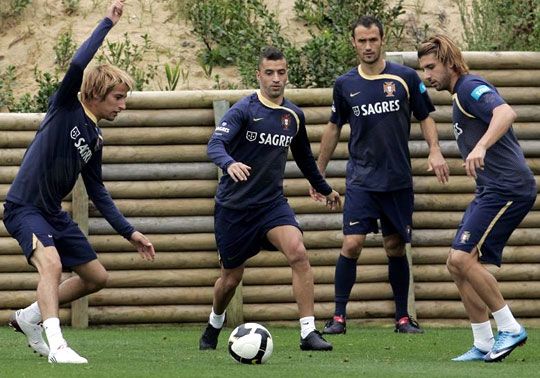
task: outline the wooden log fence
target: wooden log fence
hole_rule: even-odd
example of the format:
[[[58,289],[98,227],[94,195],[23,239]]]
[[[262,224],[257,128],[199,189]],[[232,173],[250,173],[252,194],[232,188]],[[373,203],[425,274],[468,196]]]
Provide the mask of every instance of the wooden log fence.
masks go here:
[[[128,243],[114,232],[94,206],[75,192],[64,199],[63,208],[73,213],[82,227],[87,221],[89,238],[111,278],[106,289],[91,295],[73,308],[63,307],[60,315],[62,322],[82,327],[88,324],[126,324],[133,323],[206,322],[212,300],[212,286],[219,273],[212,218],[219,170],[206,157],[206,143],[227,107],[253,90],[220,91],[204,90],[167,92],[133,92],[128,99],[128,109],[113,122],[101,122],[105,141],[103,175],[107,187],[119,208],[137,228],[150,237],[158,252],[156,262],[144,262]],[[427,148],[418,123],[413,120],[409,145],[414,179],[415,207],[411,256],[413,263],[415,310],[422,323],[443,326],[467,325],[466,317],[456,289],[445,266],[448,249],[466,207],[473,197],[474,181],[466,176],[453,135],[451,120],[451,99],[448,94],[427,88],[437,110],[434,114],[442,148],[452,174],[449,184],[441,186],[427,169]],[[491,80],[519,115],[513,128],[524,150],[530,167],[540,183],[540,53],[466,53],[465,57],[473,71]],[[330,317],[333,311],[334,266],[340,252],[342,214],[331,212],[307,196],[309,185],[290,156],[283,188],[304,230],[304,237],[315,276],[315,311],[318,318]],[[297,319],[297,308],[292,293],[290,268],[281,253],[264,251],[248,261],[242,286],[228,312],[228,325],[243,321],[285,322]],[[539,201],[511,237],[503,255],[503,266],[495,272],[504,296],[525,324],[540,324],[540,206]],[[380,234],[369,235],[358,263],[357,281],[348,307],[349,321],[364,324],[391,324],[394,310],[391,290],[387,280],[387,263]],[[34,301],[38,275],[21,254],[17,242],[11,238],[0,222],[0,322],[5,322],[13,311]],[[0,114],[0,200],[4,201],[26,150],[44,114]],[[304,109],[314,156],[318,155],[321,137],[330,112],[332,89],[287,90],[287,97]],[[328,180],[337,191],[344,193],[349,129],[344,127],[335,153],[327,169]],[[418,70],[415,52],[404,52],[398,58]]]

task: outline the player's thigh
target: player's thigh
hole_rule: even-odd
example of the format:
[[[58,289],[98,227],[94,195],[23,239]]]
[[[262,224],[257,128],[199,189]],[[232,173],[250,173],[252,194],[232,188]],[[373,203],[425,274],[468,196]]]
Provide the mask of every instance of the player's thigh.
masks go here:
[[[305,251],[302,234],[298,227],[291,225],[281,225],[273,228],[269,230],[266,234],[267,239],[271,243],[279,250],[287,256],[292,254],[299,253],[304,253]]]
[[[109,275],[105,268],[97,258],[86,263],[75,266],[72,268],[82,280],[86,282],[93,283],[98,286],[102,287],[106,285]]]
[[[57,253],[55,246],[55,239],[56,231],[45,215],[35,207],[17,205],[12,203],[6,203],[4,207],[5,208],[3,221],[7,231],[19,244],[23,253],[31,265],[35,265],[31,262],[35,251],[39,248],[39,259],[38,263],[42,261],[45,265],[47,257],[54,260]],[[47,255],[48,251],[52,256]]]

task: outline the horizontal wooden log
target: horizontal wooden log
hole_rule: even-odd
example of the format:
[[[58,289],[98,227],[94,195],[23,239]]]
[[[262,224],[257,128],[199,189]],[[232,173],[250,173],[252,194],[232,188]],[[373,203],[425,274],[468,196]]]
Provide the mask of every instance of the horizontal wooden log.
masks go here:
[[[206,145],[214,129],[213,127],[193,126],[161,127],[156,126],[151,128],[105,128],[103,132],[106,146],[123,145],[142,145],[201,144]],[[26,131],[0,130],[0,148],[26,148],[35,136],[35,131]],[[540,131],[537,123],[528,123],[522,122],[514,124],[514,130],[519,139],[540,139]],[[322,124],[307,125],[308,135],[311,142],[319,142],[326,125]],[[454,140],[453,131],[451,124],[438,122],[437,127],[440,140]],[[411,140],[423,140],[419,124],[415,122],[412,126],[411,135]],[[347,142],[350,134],[350,128],[346,126],[342,130],[339,140]]]
[[[153,234],[147,235],[157,250],[162,251],[178,251],[215,250],[215,244],[214,233],[197,233],[195,234]],[[449,246],[455,235],[455,229],[434,229],[430,230],[417,230],[413,232],[412,242],[414,246],[420,247],[425,246]],[[341,230],[331,230],[327,231],[304,231],[304,243],[308,249],[337,248],[341,247],[343,236]],[[97,251],[131,251],[133,246],[119,235],[90,235],[89,240]],[[510,238],[507,245],[540,245],[540,232],[536,229],[521,228],[515,231]],[[7,254],[15,254],[19,252],[19,247],[15,240],[9,237],[0,237],[0,248]],[[369,234],[366,239],[365,247],[380,246],[382,242],[380,234]]]
[[[224,100],[228,101],[232,104],[254,92],[249,89],[247,90],[219,90],[158,92],[154,91],[150,92],[133,92],[128,98],[128,109],[168,109],[191,108],[211,108],[213,100]],[[299,106],[330,106],[332,99],[332,88],[314,88],[312,89],[286,89],[285,96],[290,100]],[[536,94],[537,87],[525,88],[520,92],[520,88],[511,88],[502,87],[500,90],[502,96],[509,102],[516,97],[519,99],[527,99],[525,93],[531,93]],[[445,92],[437,92],[434,90],[430,90],[430,94],[435,104],[446,103],[450,101],[442,96],[451,97]],[[532,96],[534,100],[537,97]]]
[[[99,253],[99,259],[107,270],[136,270],[212,268],[219,268],[217,251],[189,251],[169,252],[159,251],[155,260],[150,264],[142,259],[135,251],[119,252],[112,251]],[[503,264],[519,264],[540,263],[540,254],[536,253],[539,247],[534,245],[504,247]],[[450,246],[442,246],[440,247],[413,247],[412,252],[414,265],[435,264],[445,264]],[[0,253],[0,273],[29,272],[34,272],[35,268],[29,265],[19,250],[12,254]],[[247,267],[287,267],[288,263],[284,255],[276,251],[262,251],[247,261]],[[308,249],[308,257],[312,266],[334,266],[341,251],[341,248],[328,248],[326,249]],[[364,247],[357,265],[383,265],[387,263],[387,257],[382,247]]]
[[[131,217],[127,219],[138,231],[148,234],[203,233],[214,232],[214,220],[211,215],[205,216],[169,217]],[[413,213],[413,229],[456,229],[463,216],[463,212],[446,212],[442,214],[438,212],[424,212]],[[340,230],[342,226],[342,215],[338,212],[328,214],[297,214],[298,221],[304,231],[313,231]],[[90,218],[89,225],[89,232],[93,235],[109,235],[116,233],[106,220],[101,218]],[[530,212],[521,224],[522,228],[540,228],[540,212]],[[9,236],[4,226],[0,223],[0,236]]]
[[[463,51],[463,56],[468,65],[472,69],[532,69],[540,69],[540,52],[507,51],[487,52],[467,51]],[[419,68],[419,65],[416,51],[408,51],[404,52],[387,52],[387,57],[398,56],[402,59],[404,64],[413,68]]]
[[[118,164],[125,163],[173,163],[196,162],[208,162],[208,159],[205,145],[164,145],[162,146],[109,146],[104,149],[104,155],[103,159],[104,163]],[[25,151],[23,148],[12,148],[10,149],[0,149],[0,166],[12,166],[20,164]],[[409,141],[409,147],[410,153],[412,158],[423,157],[427,157],[429,151],[427,144],[423,141],[413,141]],[[525,140],[520,143],[526,156],[532,158],[540,156],[540,141],[534,140]],[[457,158],[461,156],[454,141],[440,141],[441,150],[446,158]],[[348,159],[347,145],[339,142],[333,155],[333,159]],[[319,143],[312,143],[312,149],[315,156],[318,156],[320,145]]]
[[[211,309],[211,305],[166,305],[164,306],[93,306],[88,308],[89,323],[94,325],[105,324],[124,324],[147,323],[175,323],[198,322],[206,322]]]

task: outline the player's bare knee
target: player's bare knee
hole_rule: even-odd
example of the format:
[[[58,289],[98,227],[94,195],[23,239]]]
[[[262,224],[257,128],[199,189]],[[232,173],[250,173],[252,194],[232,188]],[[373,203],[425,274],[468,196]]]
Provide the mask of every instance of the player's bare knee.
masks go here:
[[[363,246],[363,242],[355,240],[345,240],[343,244],[341,254],[346,257],[350,259],[358,259],[361,253],[361,251]]]
[[[309,267],[309,261],[306,250],[303,244],[300,242],[290,249],[286,254],[289,264],[292,268],[299,267]]]
[[[462,276],[467,267],[469,262],[469,255],[462,251],[458,251],[451,249],[446,262],[447,268],[452,276]]]
[[[383,243],[386,253],[388,257],[401,257],[405,255],[405,243],[403,239],[398,235],[393,235],[385,238]]]

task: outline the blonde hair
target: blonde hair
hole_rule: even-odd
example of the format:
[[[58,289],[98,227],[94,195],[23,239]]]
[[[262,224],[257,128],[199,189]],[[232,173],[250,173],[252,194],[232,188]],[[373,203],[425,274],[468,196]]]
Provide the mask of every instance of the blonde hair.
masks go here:
[[[458,75],[469,74],[469,68],[463,58],[461,51],[451,39],[445,35],[437,34],[423,42],[418,49],[418,59],[425,55],[434,54],[437,60],[443,63],[445,65],[450,65]]]
[[[103,101],[107,95],[111,92],[116,85],[123,84],[127,86],[129,92],[134,88],[135,82],[129,74],[114,66],[107,64],[103,64],[88,69],[85,71],[81,88],[81,100],[84,102],[95,98]]]

